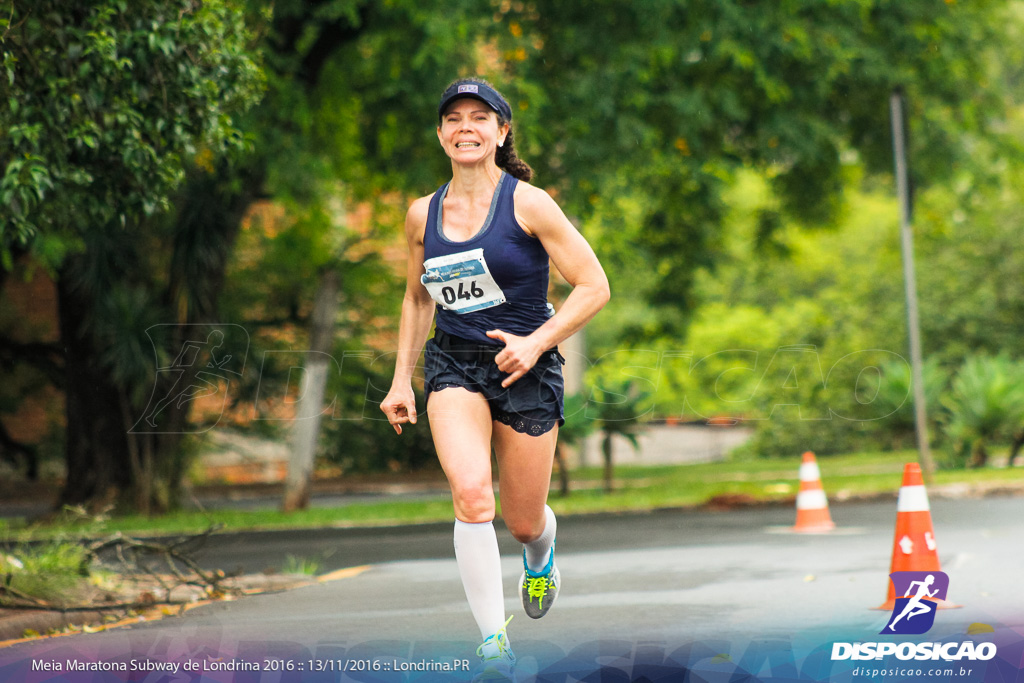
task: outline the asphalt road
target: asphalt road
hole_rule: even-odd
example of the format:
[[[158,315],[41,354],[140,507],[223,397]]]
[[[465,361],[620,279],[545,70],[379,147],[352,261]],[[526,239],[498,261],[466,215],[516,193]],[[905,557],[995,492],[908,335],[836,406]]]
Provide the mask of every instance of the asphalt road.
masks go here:
[[[894,501],[832,505],[838,531],[825,535],[797,535],[783,530],[794,522],[792,509],[776,507],[719,512],[668,511],[645,514],[565,518],[559,521],[558,560],[565,587],[556,607],[541,621],[527,619],[513,592],[521,570],[519,547],[501,530],[507,613],[517,615],[508,628],[525,676],[571,655],[589,661],[639,656],[644,647],[664,652],[686,646],[692,660],[696,648],[713,669],[715,653],[730,653],[737,662],[756,643],[769,643],[773,651],[806,653],[838,639],[876,639],[890,613],[871,610],[885,600],[896,513]],[[317,668],[336,661],[408,662],[471,657],[479,638],[464,599],[452,553],[451,524],[400,528],[240,534],[223,538],[201,555],[205,565],[256,571],[280,565],[287,555],[320,561],[322,571],[361,566],[352,576],[291,591],[211,604],[177,617],[106,632],[17,645],[0,652],[0,679],[5,661],[76,655],[106,661],[132,652],[163,660],[203,657],[289,662]],[[965,633],[972,623],[1024,629],[1024,498],[932,500],[932,515],[941,563],[950,580],[949,598],[963,608],[938,612],[929,639]],[[303,674],[264,670],[252,681],[315,680],[464,680],[456,676],[379,672]]]

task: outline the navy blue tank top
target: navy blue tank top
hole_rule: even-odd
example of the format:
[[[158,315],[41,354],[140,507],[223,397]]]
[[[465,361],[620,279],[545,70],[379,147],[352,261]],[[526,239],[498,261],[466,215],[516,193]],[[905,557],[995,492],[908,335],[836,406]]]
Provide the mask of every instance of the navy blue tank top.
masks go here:
[[[519,180],[503,172],[495,189],[489,213],[482,227],[470,240],[456,242],[445,237],[442,224],[443,202],[449,183],[439,188],[431,199],[423,238],[425,275],[420,279],[436,303],[436,327],[448,334],[486,344],[501,344],[485,335],[487,331],[497,329],[521,336],[530,335],[552,315],[547,300],[549,272],[549,257],[540,240],[527,234],[515,219],[513,196]]]

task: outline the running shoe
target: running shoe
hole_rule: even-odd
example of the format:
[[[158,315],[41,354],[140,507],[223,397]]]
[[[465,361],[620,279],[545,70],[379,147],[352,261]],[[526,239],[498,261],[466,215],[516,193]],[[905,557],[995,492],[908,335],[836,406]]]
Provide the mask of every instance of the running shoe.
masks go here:
[[[527,615],[535,619],[543,617],[549,610],[557,597],[560,587],[560,574],[554,562],[554,548],[552,547],[547,565],[540,573],[533,573],[526,565],[526,559],[524,550],[524,571],[520,581],[522,602]]]
[[[501,629],[486,639],[477,650],[477,654],[482,660],[481,669],[473,679],[474,683],[478,681],[509,681],[516,683],[515,670],[516,658],[510,647],[506,632],[506,628],[512,617],[510,616]]]

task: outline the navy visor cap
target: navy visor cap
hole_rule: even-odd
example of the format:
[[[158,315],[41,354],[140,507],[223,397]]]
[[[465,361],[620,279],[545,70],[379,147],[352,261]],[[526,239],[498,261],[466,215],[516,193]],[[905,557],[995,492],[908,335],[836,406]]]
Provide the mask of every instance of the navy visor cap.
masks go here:
[[[451,102],[459,98],[468,97],[480,100],[485,103],[501,116],[506,121],[511,121],[512,113],[510,105],[499,93],[487,84],[477,81],[470,81],[452,84],[442,95],[438,109],[439,120]]]

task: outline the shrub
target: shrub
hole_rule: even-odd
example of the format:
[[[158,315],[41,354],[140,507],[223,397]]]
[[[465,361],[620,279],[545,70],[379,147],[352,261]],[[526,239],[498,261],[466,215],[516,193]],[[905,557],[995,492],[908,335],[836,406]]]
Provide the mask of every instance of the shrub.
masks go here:
[[[875,392],[874,400],[880,411],[888,416],[871,426],[878,431],[878,437],[890,448],[897,450],[913,447],[916,428],[911,366],[903,360],[885,364],[870,382]],[[941,398],[949,382],[949,375],[935,357],[924,362],[922,370],[927,411],[929,435],[933,437],[939,433],[938,426],[942,412]]]
[[[944,432],[951,441],[953,461],[958,466],[981,467],[987,463],[988,449],[993,442],[1007,442],[1024,424],[1024,363],[1012,360],[1007,354],[996,356],[974,355],[966,359],[953,379],[950,392],[942,400],[946,412],[943,422]]]
[[[0,606],[10,596],[27,598],[58,606],[75,602],[89,577],[88,552],[80,545],[73,542],[52,542],[37,547],[25,549],[6,556],[0,555],[0,566],[5,590],[0,590]]]

